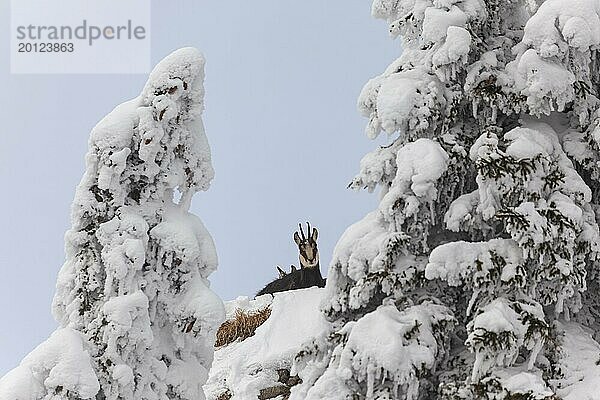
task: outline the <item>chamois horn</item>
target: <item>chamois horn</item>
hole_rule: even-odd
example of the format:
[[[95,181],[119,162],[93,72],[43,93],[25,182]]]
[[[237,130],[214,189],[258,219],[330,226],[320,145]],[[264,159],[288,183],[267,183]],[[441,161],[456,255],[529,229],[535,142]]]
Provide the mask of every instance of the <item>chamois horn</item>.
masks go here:
[[[305,236],[301,223],[298,224],[299,226],[301,237],[303,241],[306,240],[306,236]]]

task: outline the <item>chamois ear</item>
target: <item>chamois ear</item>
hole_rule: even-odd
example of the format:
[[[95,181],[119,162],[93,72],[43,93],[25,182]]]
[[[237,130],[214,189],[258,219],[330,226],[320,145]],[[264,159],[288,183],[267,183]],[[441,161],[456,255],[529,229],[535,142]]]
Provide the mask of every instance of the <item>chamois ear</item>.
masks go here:
[[[296,269],[295,265],[291,265],[291,270],[289,271],[293,272],[297,271],[297,267]]]
[[[312,235],[312,240],[316,242],[318,237],[318,232],[316,228],[313,228]]]
[[[278,266],[276,267],[279,273],[279,278],[281,278],[287,275],[285,271],[280,268],[280,266]]]
[[[301,239],[298,233],[299,232],[295,232],[293,236],[295,243],[299,246],[301,242]]]

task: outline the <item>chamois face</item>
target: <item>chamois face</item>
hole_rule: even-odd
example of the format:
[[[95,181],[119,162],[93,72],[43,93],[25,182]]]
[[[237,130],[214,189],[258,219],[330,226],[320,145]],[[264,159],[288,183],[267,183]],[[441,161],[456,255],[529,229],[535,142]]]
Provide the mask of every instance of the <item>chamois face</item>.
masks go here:
[[[319,268],[319,256],[316,241],[318,237],[318,232],[316,228],[313,228],[311,233],[311,228],[309,223],[307,223],[308,229],[308,236],[305,235],[301,225],[299,223],[300,233],[296,232],[294,234],[294,240],[298,247],[299,251],[299,259],[301,268]]]

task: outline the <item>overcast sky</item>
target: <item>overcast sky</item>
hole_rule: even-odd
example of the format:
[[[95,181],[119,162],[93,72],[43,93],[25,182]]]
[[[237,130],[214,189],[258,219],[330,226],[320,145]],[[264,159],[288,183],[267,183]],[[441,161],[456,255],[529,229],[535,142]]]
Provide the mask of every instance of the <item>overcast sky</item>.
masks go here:
[[[152,60],[153,64],[178,47],[197,46],[207,56],[205,126],[211,144],[216,177],[210,191],[196,195],[192,209],[199,215],[215,239],[220,260],[219,271],[211,276],[212,288],[226,300],[255,293],[276,276],[276,265],[298,264],[298,254],[291,237],[298,222],[308,220],[320,230],[319,245],[324,275],[335,243],[346,228],[376,206],[376,195],[345,190],[363,155],[378,145],[364,137],[365,119],[356,112],[356,99],[365,81],[381,72],[400,52],[399,43],[389,40],[385,23],[370,18],[370,0],[234,0],[224,1],[152,1]],[[56,276],[64,260],[63,236],[69,225],[69,211],[75,188],[83,172],[88,135],[92,127],[116,105],[139,94],[147,77],[140,75],[9,75],[9,0],[0,0],[0,25],[3,29],[0,41],[0,127],[0,272],[0,376],[9,370],[57,327],[50,312]]]

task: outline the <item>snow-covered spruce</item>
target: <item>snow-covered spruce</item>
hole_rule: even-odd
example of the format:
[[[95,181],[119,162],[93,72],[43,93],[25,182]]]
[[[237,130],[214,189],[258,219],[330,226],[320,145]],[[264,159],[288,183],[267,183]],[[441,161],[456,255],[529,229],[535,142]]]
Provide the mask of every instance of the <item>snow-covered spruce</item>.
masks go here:
[[[204,58],[193,48],[184,48],[173,53],[156,66],[140,96],[119,106],[92,130],[86,162],[86,171],[78,187],[72,209],[72,228],[66,233],[66,261],[59,274],[53,310],[60,327],[51,337],[37,348],[16,368],[0,380],[0,400],[79,399],[116,400],[114,399],[204,399],[203,389],[213,357],[213,346],[216,329],[225,317],[221,300],[209,289],[208,277],[217,267],[217,257],[212,239],[200,220],[188,212],[193,193],[208,188],[214,174],[211,164],[210,151],[202,123]]]
[[[381,191],[379,207],[346,231],[336,246],[321,307],[330,327],[307,343],[296,359],[295,369],[304,383],[292,389],[291,399],[540,399],[597,397],[597,389],[588,385],[598,368],[576,361],[572,351],[587,360],[599,345],[590,336],[600,337],[600,307],[598,255],[600,238],[596,214],[600,200],[600,123],[599,96],[600,3],[595,0],[373,0],[372,15],[388,21],[391,37],[402,37],[402,54],[382,74],[367,82],[358,100],[358,108],[369,120],[365,133],[373,138],[385,131],[393,140],[364,157],[352,188]],[[389,362],[402,353],[402,361]]]

